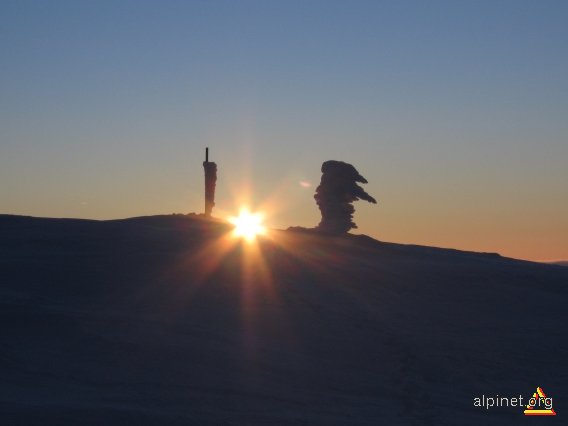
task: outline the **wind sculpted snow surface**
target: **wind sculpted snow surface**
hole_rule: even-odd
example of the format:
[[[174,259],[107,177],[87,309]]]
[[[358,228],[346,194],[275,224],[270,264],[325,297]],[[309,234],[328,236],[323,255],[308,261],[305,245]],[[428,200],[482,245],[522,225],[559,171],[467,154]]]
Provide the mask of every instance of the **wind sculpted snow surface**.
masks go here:
[[[513,260],[494,255],[378,242],[366,236],[329,237],[301,230],[273,231],[254,248],[229,239],[227,224],[191,216],[172,215],[109,221],[34,218],[0,215],[0,301],[1,307],[0,422],[7,425],[414,425],[501,425],[540,424],[540,419],[558,423],[568,413],[567,299],[568,268]],[[557,418],[524,417],[522,407],[474,408],[474,397],[530,397],[538,385],[553,399]]]

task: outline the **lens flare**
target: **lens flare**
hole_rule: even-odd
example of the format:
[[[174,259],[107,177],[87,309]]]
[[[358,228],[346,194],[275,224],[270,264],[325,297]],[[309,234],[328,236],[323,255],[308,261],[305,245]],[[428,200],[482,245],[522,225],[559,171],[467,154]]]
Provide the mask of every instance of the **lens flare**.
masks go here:
[[[257,235],[261,235],[265,233],[266,229],[262,224],[263,219],[263,215],[259,213],[251,213],[248,209],[244,208],[240,210],[239,216],[229,218],[229,222],[233,224],[235,228],[233,231],[234,236],[242,238],[249,242],[255,240]]]

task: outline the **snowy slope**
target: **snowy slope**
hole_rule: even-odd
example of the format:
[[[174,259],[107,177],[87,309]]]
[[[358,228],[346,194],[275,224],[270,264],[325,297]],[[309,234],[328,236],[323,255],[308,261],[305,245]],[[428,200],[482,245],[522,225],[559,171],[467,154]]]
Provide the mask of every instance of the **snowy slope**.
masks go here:
[[[110,221],[36,218],[0,215],[0,337],[0,423],[8,425],[242,425],[365,425],[388,424],[453,425],[562,423],[562,416],[568,415],[568,345],[566,337],[568,322],[568,268],[520,261],[494,255],[380,242],[364,236],[328,237],[299,230],[273,231],[256,249],[231,240],[225,223],[205,221],[197,216],[159,216]],[[473,405],[475,396],[531,396],[539,385],[553,398],[557,418],[527,418],[519,407],[478,408]]]

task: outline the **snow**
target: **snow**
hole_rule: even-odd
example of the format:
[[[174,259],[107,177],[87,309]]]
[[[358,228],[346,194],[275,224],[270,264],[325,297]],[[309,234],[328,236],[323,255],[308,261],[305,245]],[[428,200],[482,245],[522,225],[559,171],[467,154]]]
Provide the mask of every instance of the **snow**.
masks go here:
[[[197,215],[158,216],[109,221],[40,218],[0,215],[0,304],[2,347],[0,354],[0,409],[2,424],[161,425],[193,424],[206,425],[341,425],[410,424],[425,425],[534,424],[539,419],[524,416],[518,407],[495,407],[488,410],[473,406],[474,398],[494,395],[530,397],[538,385],[552,398],[559,417],[568,411],[565,398],[568,393],[567,294],[568,268],[504,258],[497,255],[380,242],[364,236],[328,237],[301,230],[273,231],[258,243],[262,259],[253,259],[247,246],[236,242],[230,249],[222,245],[230,227],[220,221],[208,221]]]

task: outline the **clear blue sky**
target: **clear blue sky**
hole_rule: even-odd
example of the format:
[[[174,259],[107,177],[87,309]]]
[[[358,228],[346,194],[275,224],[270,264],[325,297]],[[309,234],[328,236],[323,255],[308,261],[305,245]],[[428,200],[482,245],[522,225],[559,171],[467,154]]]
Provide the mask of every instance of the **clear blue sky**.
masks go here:
[[[202,210],[202,149],[208,145],[219,168],[218,213],[236,210],[235,196],[252,180],[251,203],[259,207],[268,199],[280,208],[268,220],[272,226],[316,225],[320,216],[312,197],[322,161],[336,159],[352,162],[369,181],[366,190],[380,201],[378,206],[358,203],[356,220],[362,232],[386,240],[492,251],[531,259],[568,258],[568,82],[568,1],[255,1],[0,1],[0,213],[105,218]],[[298,185],[299,180],[313,183],[309,189]]]

